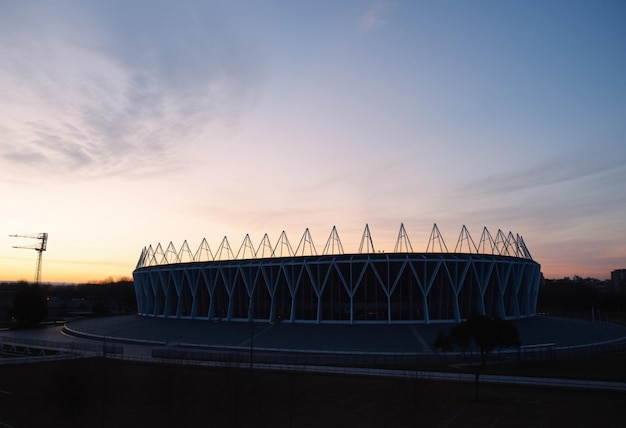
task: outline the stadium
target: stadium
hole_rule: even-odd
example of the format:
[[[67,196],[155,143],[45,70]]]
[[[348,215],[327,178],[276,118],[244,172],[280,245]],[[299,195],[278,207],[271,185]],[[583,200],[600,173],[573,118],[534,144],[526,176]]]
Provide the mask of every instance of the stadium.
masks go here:
[[[536,314],[536,304],[541,275],[539,264],[533,260],[521,236],[499,230],[494,238],[485,226],[477,245],[464,225],[461,229],[454,251],[449,251],[436,224],[432,229],[425,252],[414,252],[403,224],[401,224],[393,253],[376,252],[368,226],[364,230],[358,252],[345,254],[336,227],[332,228],[323,251],[318,255],[309,230],[305,230],[295,251],[283,231],[274,247],[266,234],[256,248],[247,234],[235,255],[226,236],[214,253],[205,240],[194,253],[185,241],[178,251],[171,242],[165,250],[160,244],[143,249],[133,275],[139,315],[158,318],[266,323],[357,324],[424,324],[457,322],[474,313],[511,319],[529,318]]]
[[[100,341],[103,354],[111,343],[130,343],[129,352],[147,353],[151,361],[190,363],[279,364],[302,366],[341,366],[352,364],[391,365],[465,360],[459,352],[441,353],[434,347],[438,337],[474,313],[508,319],[517,329],[521,346],[516,350],[498,350],[499,358],[527,361],[571,358],[589,353],[621,351],[626,343],[626,329],[621,325],[555,317],[536,313],[541,278],[540,265],[534,261],[521,235],[499,231],[494,236],[485,227],[476,242],[464,225],[451,251],[435,223],[424,252],[415,252],[402,223],[392,252],[376,251],[368,225],[364,229],[357,252],[345,252],[335,226],[331,231],[322,252],[318,253],[309,230],[305,230],[294,251],[284,231],[273,246],[266,233],[256,247],[247,234],[236,253],[225,236],[215,251],[203,240],[194,253],[185,240],[178,249],[173,245],[143,248],[133,274],[137,306],[137,314],[82,318],[65,322],[62,336]]]

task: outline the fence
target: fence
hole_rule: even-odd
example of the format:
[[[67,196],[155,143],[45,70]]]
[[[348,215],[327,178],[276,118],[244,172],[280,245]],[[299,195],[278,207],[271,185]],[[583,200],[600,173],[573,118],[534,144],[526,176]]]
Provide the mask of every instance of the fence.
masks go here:
[[[274,349],[240,348],[191,349],[183,347],[162,347],[153,349],[152,358],[205,362],[210,361],[234,363],[284,364],[298,366],[314,365],[325,366],[388,367],[409,366],[434,363],[444,363],[448,364],[479,360],[479,352],[411,353],[368,353],[322,352],[311,350],[294,351],[286,349],[278,350]],[[621,339],[586,345],[564,346],[558,347],[550,343],[497,351],[492,354],[490,361],[500,363],[517,363],[549,361],[587,357],[604,353],[622,351],[626,348],[626,337]]]
[[[10,358],[0,358],[0,364],[12,364],[22,362],[31,362],[46,361],[75,358],[83,358],[93,356],[106,356],[106,354],[114,354],[123,355],[124,347],[118,344],[108,342],[96,343],[72,342],[60,342],[29,338],[19,337],[0,337],[0,350],[12,354]],[[47,354],[46,351],[53,351],[55,354]]]

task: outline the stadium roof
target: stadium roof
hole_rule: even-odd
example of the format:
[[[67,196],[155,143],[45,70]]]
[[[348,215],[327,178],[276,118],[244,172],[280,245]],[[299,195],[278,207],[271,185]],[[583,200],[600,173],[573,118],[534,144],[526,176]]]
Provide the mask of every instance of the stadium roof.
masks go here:
[[[159,242],[154,249],[151,245],[143,248],[136,267],[138,268],[179,263],[202,262],[282,257],[319,256],[308,228],[306,228],[295,251],[284,230],[273,247],[266,233],[257,247],[255,246],[247,233],[236,254],[225,235],[215,252],[212,251],[205,237],[194,253],[185,240],[178,250],[171,241],[165,249]],[[453,251],[449,250],[436,224],[434,224],[428,242],[425,253],[449,253],[501,255],[533,260],[521,236],[510,232],[506,234],[499,229],[494,237],[485,226],[477,245],[464,224],[462,228]],[[345,254],[337,229],[334,225],[320,255],[341,255]],[[401,224],[393,253],[415,253],[403,224]],[[357,254],[377,253],[368,227],[366,223]]]

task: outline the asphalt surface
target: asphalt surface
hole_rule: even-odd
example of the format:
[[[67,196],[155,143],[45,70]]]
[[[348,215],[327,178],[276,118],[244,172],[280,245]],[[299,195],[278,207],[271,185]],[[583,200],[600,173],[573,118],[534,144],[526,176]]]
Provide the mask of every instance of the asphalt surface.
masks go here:
[[[146,345],[186,346],[231,349],[248,349],[252,345],[257,349],[282,351],[399,354],[433,353],[432,345],[439,332],[449,330],[454,324],[402,324],[386,325],[364,324],[345,325],[329,324],[311,324],[224,322],[216,322],[204,320],[183,320],[156,318],[135,315],[80,319],[68,322],[66,331],[78,336],[98,341],[104,340]],[[522,345],[528,347],[548,345],[555,347],[580,347],[626,340],[626,326],[580,320],[540,316],[513,321],[519,332]],[[47,340],[57,340],[62,335],[64,340],[76,340],[63,335],[61,331],[43,331],[39,334]]]

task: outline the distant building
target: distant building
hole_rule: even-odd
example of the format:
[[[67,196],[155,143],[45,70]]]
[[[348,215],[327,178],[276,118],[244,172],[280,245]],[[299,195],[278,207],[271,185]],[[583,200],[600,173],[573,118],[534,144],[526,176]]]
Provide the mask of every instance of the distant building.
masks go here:
[[[611,272],[611,280],[613,288],[617,291],[624,291],[626,288],[626,269],[619,269]]]

